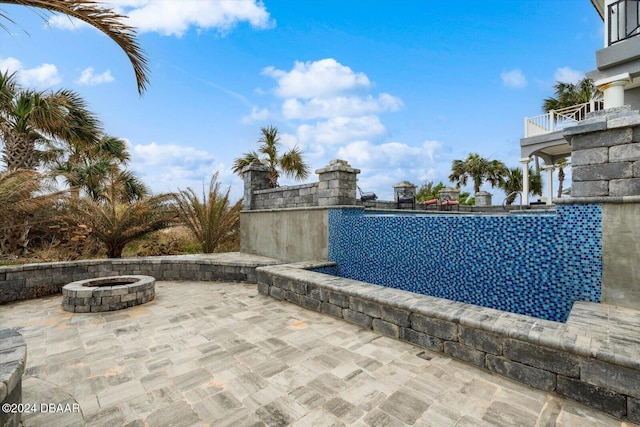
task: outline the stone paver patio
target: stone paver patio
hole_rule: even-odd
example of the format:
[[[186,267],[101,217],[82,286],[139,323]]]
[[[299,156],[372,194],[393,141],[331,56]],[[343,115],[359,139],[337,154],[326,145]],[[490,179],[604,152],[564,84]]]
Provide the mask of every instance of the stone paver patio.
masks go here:
[[[23,413],[24,426],[286,426],[390,426],[413,425],[440,426],[632,426],[595,410],[428,351],[301,307],[259,295],[255,285],[236,283],[182,282],[156,282],[156,299],[151,303],[115,312],[88,314],[72,314],[61,310],[61,295],[0,306],[0,327],[17,329],[25,337],[28,348],[27,367],[23,383],[23,403],[78,404],[82,412]]]

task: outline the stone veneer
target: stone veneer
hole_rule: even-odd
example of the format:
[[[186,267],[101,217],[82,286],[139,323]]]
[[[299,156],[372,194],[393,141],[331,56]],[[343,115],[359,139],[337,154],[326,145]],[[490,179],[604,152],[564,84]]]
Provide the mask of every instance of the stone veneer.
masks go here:
[[[228,253],[226,254],[192,255],[117,259],[87,260],[0,267],[0,305],[13,301],[40,297],[60,293],[63,286],[71,282],[94,278],[128,275],[144,275],[151,276],[158,280],[234,281],[256,282],[256,266],[280,263],[276,260],[247,254]]]
[[[354,205],[356,201],[357,175],[361,170],[353,168],[344,160],[334,159],[326,166],[314,172],[318,175],[319,181],[315,183],[269,188],[269,168],[261,164],[253,163],[242,169],[244,184],[244,197],[243,201],[245,210],[260,210],[290,208],[315,207],[342,205]]]
[[[24,372],[26,364],[26,345],[24,339],[17,331],[6,329],[0,331],[0,404],[3,408],[0,412],[0,427],[16,427],[21,425],[21,411],[18,410],[18,405],[22,403],[22,376]],[[9,404],[9,411],[6,410],[4,404]]]
[[[565,324],[432,297],[310,271],[305,269],[334,268],[334,263],[303,262],[299,263],[257,268],[259,293],[336,317],[400,340],[465,361],[474,365],[548,392],[554,392],[610,414],[636,423],[640,422],[640,363],[636,345],[626,347],[619,344],[609,347],[600,340],[588,337],[595,327],[585,327],[603,305],[583,302],[576,303],[568,322]],[[572,321],[573,317],[587,319],[581,323]],[[608,337],[608,330],[603,334]]]
[[[83,313],[114,311],[144,304],[153,300],[155,296],[155,278],[149,276],[129,275],[127,276],[114,276],[109,278],[89,279],[74,282],[64,285],[62,291],[63,297],[62,306],[65,311]]]
[[[572,166],[572,197],[632,196],[640,195],[640,114],[636,111],[630,111],[630,107],[626,106],[618,108],[605,110],[589,114],[589,118],[578,125],[568,128],[563,134],[572,146],[571,160]]]

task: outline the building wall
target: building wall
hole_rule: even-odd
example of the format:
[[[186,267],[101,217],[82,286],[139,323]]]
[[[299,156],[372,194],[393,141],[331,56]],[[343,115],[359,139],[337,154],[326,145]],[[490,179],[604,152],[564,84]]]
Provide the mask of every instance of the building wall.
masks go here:
[[[240,230],[241,252],[271,257],[285,261],[328,260],[328,208],[304,208],[302,209],[285,209],[254,211],[243,211],[240,215]]]

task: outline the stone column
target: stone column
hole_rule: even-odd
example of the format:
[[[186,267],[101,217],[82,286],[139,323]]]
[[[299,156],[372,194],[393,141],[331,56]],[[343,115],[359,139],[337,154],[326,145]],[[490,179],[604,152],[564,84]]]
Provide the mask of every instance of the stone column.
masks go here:
[[[394,201],[398,202],[400,196],[408,197],[415,196],[417,186],[414,184],[407,181],[403,181],[393,186],[394,190]]]
[[[344,160],[335,159],[323,168],[316,170],[315,173],[319,175],[318,194],[318,206],[356,205],[356,200],[357,176],[361,170],[353,168]]]
[[[492,204],[492,194],[488,192],[484,191],[480,191],[475,194],[475,206],[491,206]]]
[[[522,192],[521,197],[522,201],[522,205],[527,206],[529,203],[529,191],[530,193],[529,184],[529,163],[531,160],[531,158],[528,157],[519,159],[519,162],[522,163],[523,170],[522,177],[523,175]]]
[[[547,196],[546,205],[552,205],[553,203],[553,171],[555,170],[555,166],[553,165],[546,165],[541,168],[547,172],[547,180],[548,184],[547,189]]]
[[[242,169],[244,184],[244,190],[243,205],[245,210],[250,210],[254,208],[253,197],[253,192],[257,190],[267,189],[270,188],[270,171],[269,167],[258,162],[254,162]]]

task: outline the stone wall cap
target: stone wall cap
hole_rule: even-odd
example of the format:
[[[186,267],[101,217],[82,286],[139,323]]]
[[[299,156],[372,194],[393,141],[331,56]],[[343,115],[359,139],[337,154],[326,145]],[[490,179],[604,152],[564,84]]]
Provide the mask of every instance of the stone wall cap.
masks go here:
[[[242,174],[249,171],[263,171],[267,172],[271,169],[266,165],[260,162],[255,162],[255,161],[244,167],[241,171]]]
[[[554,198],[553,201],[554,204],[598,204],[608,203],[612,204],[633,203],[640,203],[640,196],[602,196],[598,197],[580,197],[558,198]]]
[[[330,161],[328,165],[322,168],[316,170],[315,173],[318,174],[336,171],[341,171],[353,173],[357,174],[361,173],[359,169],[352,168],[346,160],[335,159]]]
[[[394,185],[393,188],[406,187],[416,187],[416,185],[408,181],[403,181],[399,183]]]

